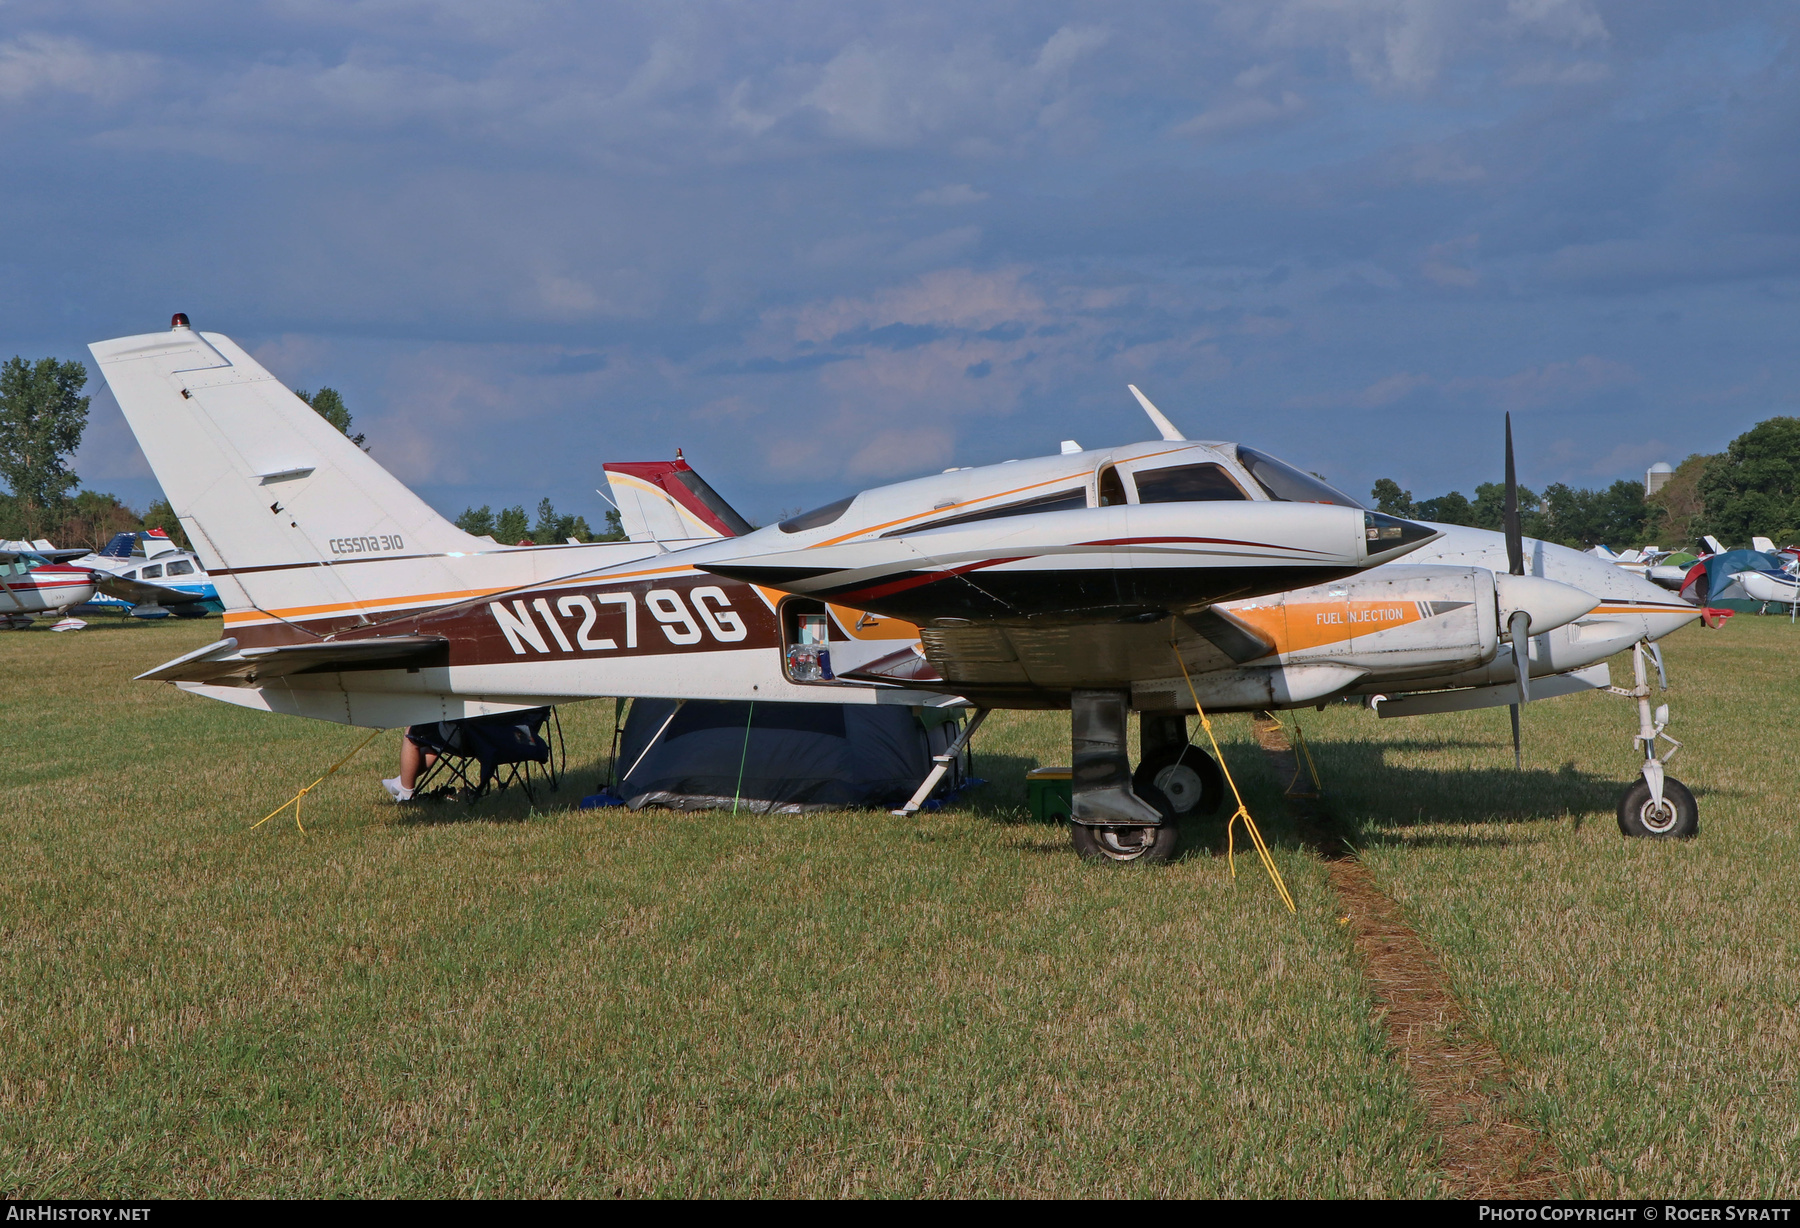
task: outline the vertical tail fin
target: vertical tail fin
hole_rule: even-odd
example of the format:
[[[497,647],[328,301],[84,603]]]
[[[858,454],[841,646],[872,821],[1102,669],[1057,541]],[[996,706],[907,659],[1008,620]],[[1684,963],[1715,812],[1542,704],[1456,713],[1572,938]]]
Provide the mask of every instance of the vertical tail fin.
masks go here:
[[[710,487],[684,460],[680,458],[666,462],[616,462],[603,465],[620,514],[621,526],[633,542],[663,542],[734,537],[750,533],[753,528]]]
[[[179,316],[170,331],[94,343],[90,349],[166,495],[209,573],[233,578],[217,586],[228,606],[256,605],[257,575],[373,557],[476,551],[490,547],[455,528],[303,402],[226,336],[193,331]],[[342,588],[336,568],[324,567],[320,584]]]

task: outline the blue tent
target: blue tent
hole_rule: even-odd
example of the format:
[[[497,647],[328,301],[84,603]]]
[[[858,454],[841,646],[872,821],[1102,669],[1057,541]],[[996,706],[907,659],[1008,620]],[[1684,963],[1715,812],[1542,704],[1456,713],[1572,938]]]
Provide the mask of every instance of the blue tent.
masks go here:
[[[812,809],[900,805],[915,791],[932,767],[932,755],[943,752],[960,728],[954,715],[896,705],[699,701],[636,699],[624,724],[616,764],[626,774],[611,790],[634,810],[653,803],[679,809],[735,808],[761,812],[796,813]],[[944,792],[958,787],[957,772],[945,778]]]

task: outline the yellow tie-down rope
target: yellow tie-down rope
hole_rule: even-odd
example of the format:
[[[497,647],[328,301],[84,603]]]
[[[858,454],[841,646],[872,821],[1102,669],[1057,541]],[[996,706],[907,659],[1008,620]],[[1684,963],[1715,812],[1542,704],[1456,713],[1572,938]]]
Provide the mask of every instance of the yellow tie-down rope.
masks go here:
[[[1195,688],[1178,648],[1172,643],[1172,648],[1187,684],[1203,727],[1213,748],[1215,757],[1237,803],[1237,808],[1228,823],[1228,868],[1235,879],[1235,827],[1239,819],[1243,820],[1254,846],[1283,901],[1292,913],[1298,913],[1294,901],[1236,785],[1214,734],[1210,721],[1199,702]]]
[[[253,825],[251,830],[261,826],[291,805],[294,809],[294,816],[297,828],[304,834],[305,830],[300,821],[300,804],[305,795],[344,766],[372,741],[387,729],[376,729],[365,739],[318,778],[303,788],[293,797]]]
[[[1296,753],[1295,773],[1285,792],[1285,796],[1299,798],[1316,798],[1322,794],[1322,779],[1305,740],[1301,726],[1295,721],[1291,725]],[[1297,791],[1303,769],[1310,774],[1314,788],[1313,792],[1307,793]],[[1264,717],[1279,728],[1291,728],[1274,716],[1273,712],[1264,712]]]

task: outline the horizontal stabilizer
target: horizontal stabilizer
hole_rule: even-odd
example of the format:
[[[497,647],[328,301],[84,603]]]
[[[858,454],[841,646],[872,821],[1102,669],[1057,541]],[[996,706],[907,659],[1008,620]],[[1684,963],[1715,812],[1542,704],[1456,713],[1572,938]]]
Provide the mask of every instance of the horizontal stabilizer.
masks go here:
[[[447,664],[447,639],[435,636],[391,636],[245,649],[238,651],[236,639],[227,638],[138,676],[138,680],[248,685],[264,679],[301,673],[349,670],[414,668]]]

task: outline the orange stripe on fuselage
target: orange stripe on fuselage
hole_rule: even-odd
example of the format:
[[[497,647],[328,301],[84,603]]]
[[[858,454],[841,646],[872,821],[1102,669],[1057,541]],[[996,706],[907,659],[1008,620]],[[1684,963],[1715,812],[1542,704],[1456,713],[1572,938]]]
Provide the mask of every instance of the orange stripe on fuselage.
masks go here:
[[[266,610],[259,609],[224,614],[226,624],[275,619],[302,618],[354,610],[368,610],[393,607],[408,608],[419,605],[467,600],[503,593],[523,593],[583,582],[603,584],[621,580],[694,571],[693,567],[679,566],[612,574],[603,577],[573,576],[519,585],[392,597],[385,597],[356,602],[344,602]]]

